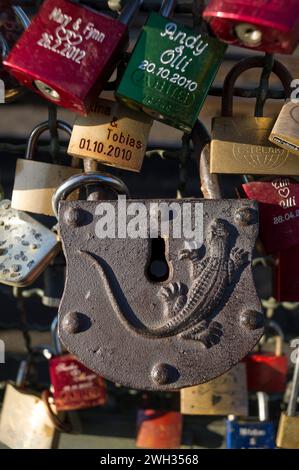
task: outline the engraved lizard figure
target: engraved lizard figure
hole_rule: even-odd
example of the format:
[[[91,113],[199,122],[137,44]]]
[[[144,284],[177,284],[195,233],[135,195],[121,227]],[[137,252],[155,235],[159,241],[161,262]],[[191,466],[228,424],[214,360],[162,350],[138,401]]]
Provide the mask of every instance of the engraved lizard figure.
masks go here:
[[[218,342],[222,332],[222,325],[216,321],[209,324],[209,318],[222,300],[226,289],[233,281],[234,277],[243,265],[248,262],[248,253],[237,247],[230,248],[230,232],[228,224],[220,219],[216,219],[211,224],[208,231],[208,251],[204,259],[200,260],[198,250],[183,250],[180,254],[180,259],[188,259],[192,262],[193,270],[193,281],[187,296],[184,292],[184,286],[180,283],[174,283],[161,290],[161,296],[165,298],[169,321],[163,328],[171,330],[177,325],[180,329],[179,333],[183,338],[201,340],[207,348]]]
[[[201,261],[197,250],[181,250],[180,259],[186,258],[192,261],[193,269],[192,283],[189,289],[180,282],[171,283],[166,287],[161,288],[160,294],[166,304],[166,314],[168,318],[163,326],[156,328],[150,328],[144,325],[139,329],[129,321],[119,307],[116,296],[112,290],[106,273],[100,261],[89,252],[80,252],[89,258],[100,274],[113,307],[120,320],[128,327],[132,329],[137,333],[152,338],[161,338],[179,335],[185,339],[200,340],[205,347],[210,347],[218,342],[222,333],[222,326],[217,322],[210,322],[209,319],[221,301],[227,288],[232,283],[233,278],[248,261],[248,253],[237,247],[230,248],[230,228],[229,223],[221,219],[215,219],[211,224],[208,230],[207,254]]]

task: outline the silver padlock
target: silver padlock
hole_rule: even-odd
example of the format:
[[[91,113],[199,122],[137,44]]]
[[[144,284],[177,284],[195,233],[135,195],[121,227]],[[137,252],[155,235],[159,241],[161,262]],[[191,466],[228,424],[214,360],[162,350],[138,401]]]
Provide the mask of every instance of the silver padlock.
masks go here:
[[[11,208],[11,204],[9,200],[2,200],[0,203],[0,283],[21,287],[26,286],[34,282],[37,277],[41,274],[51,260],[61,248],[56,234],[24,212]]]

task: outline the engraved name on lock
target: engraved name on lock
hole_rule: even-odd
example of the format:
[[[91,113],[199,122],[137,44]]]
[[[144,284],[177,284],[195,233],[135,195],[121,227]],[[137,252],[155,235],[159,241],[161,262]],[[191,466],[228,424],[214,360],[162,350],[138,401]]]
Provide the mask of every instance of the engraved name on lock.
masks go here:
[[[138,172],[140,171],[145,153],[149,132],[152,125],[152,119],[142,113],[138,113],[115,102],[107,100],[101,99],[96,102],[92,108],[92,112],[86,117],[77,117],[73,130],[68,149],[68,153],[73,156],[87,158],[92,158],[102,162],[107,165]]]

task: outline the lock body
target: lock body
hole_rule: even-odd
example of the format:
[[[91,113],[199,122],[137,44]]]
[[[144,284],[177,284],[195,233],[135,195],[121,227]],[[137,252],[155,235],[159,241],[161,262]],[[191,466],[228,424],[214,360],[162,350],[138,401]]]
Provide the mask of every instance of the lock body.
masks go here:
[[[287,413],[281,413],[278,429],[276,443],[278,447],[285,449],[299,449],[299,415],[297,414],[294,416],[288,416]]]
[[[92,158],[107,165],[129,170],[134,171],[140,171],[145,153],[147,144],[148,136],[152,123],[152,119],[143,113],[138,113],[115,102],[101,99],[96,102],[92,107],[92,112],[86,117],[78,117],[75,122],[72,133],[68,149],[70,155],[82,158]]]
[[[298,2],[295,0],[289,0],[286,7],[285,0],[211,0],[205,10],[203,16],[209,23],[215,35],[224,41],[237,46],[246,47],[271,53],[291,54],[295,49],[299,40],[299,19]]]
[[[262,391],[268,393],[284,393],[286,388],[287,375],[288,371],[288,359],[286,355],[279,356],[265,352],[264,353],[254,354],[250,354],[245,360],[247,371],[247,375],[248,391]]]
[[[49,215],[54,216],[51,203],[53,194],[58,186],[65,180],[71,176],[82,172],[82,170],[65,166],[30,160],[20,159],[17,160],[14,184],[11,203],[12,208],[39,214]]]
[[[299,357],[296,353],[295,365],[291,387],[291,392],[287,410],[281,414],[279,423],[278,427],[277,438],[276,443],[278,447],[286,449],[299,449],[299,416],[297,412],[297,408],[299,387]]]
[[[53,393],[56,409],[59,411],[84,409],[105,404],[107,399],[105,383],[103,379],[95,374],[78,361],[78,359],[70,354],[63,355],[51,358],[49,362],[49,369],[51,381],[53,388]]]
[[[270,254],[286,250],[299,244],[298,229],[299,231],[299,183],[293,178],[276,176],[278,177],[257,181],[253,181],[242,185],[243,190],[247,198],[258,201],[259,205],[260,227],[260,237],[266,252]],[[292,157],[296,161],[296,157]]]
[[[226,49],[226,45],[213,38],[201,34],[197,34],[189,28],[174,22],[152,11],[138,40],[116,93],[117,98],[129,106],[134,108],[141,109],[155,118],[181,130],[191,132],[205,99],[223,58]]]
[[[269,136],[275,122],[273,118],[262,117],[258,118],[252,117],[242,117],[242,119],[228,116],[213,118],[212,131],[211,156],[211,173],[218,173],[247,174],[292,175],[299,175],[299,159],[297,158],[287,150],[280,148],[269,142]]]
[[[45,0],[30,26],[12,50],[4,63],[12,75],[21,83],[56,104],[78,113],[87,114],[91,105],[99,94],[115,68],[122,52],[127,44],[127,26],[109,17],[65,0]]]
[[[248,416],[248,398],[246,378],[246,370],[244,364],[239,363],[229,371],[221,376],[207,383],[193,387],[186,388],[181,390],[181,413],[188,415],[221,415],[225,416],[232,414],[239,416]]]
[[[141,448],[154,449],[175,449],[180,447],[181,443],[183,419],[180,413],[173,411],[164,411],[149,409],[143,409],[138,411],[137,418],[137,431],[136,446]]]
[[[209,381],[227,371],[251,350],[260,338],[263,330],[263,315],[253,282],[250,261],[258,230],[258,217],[256,204],[251,201],[226,200],[216,201],[187,199],[183,200],[147,200],[94,202],[90,201],[60,201],[59,223],[68,267],[66,285],[59,311],[59,336],[65,347],[89,368],[105,378],[132,388],[154,390],[174,390]],[[163,283],[150,281],[148,267],[154,241],[159,236],[165,244],[165,256],[170,273]],[[199,242],[206,254],[201,261],[200,249],[185,249],[188,242],[184,233],[178,234],[178,227],[185,227],[186,223],[197,224],[196,236],[203,237]],[[137,205],[143,211],[139,215],[142,232],[139,237],[131,236],[129,224],[128,232],[118,231],[118,221],[129,222]],[[112,231],[108,238],[101,231],[105,210],[109,208],[109,226]],[[158,213],[162,210],[163,224],[156,234],[149,233]],[[182,211],[187,211],[187,221],[181,226]],[[104,285],[108,294],[103,296],[98,285]],[[134,370],[127,370],[128,363],[134,363]],[[83,346],[88,342],[92,347],[87,349]],[[188,351],[187,355],[181,354],[181,350]],[[68,326],[71,321],[75,328]],[[76,334],[77,326],[81,335]],[[104,310],[108,315],[102,316]]]
[[[299,261],[299,247],[298,245],[278,253],[277,260],[277,264],[275,267],[274,275],[275,295],[275,299],[280,302],[299,302],[299,275],[298,271]]]
[[[43,271],[60,249],[60,245],[54,232],[53,232],[38,222],[25,213],[11,208],[9,200],[2,200],[0,203],[0,242],[1,246],[0,257],[0,283],[21,287],[31,284]]]
[[[21,390],[10,384],[8,384],[6,388],[0,421],[0,441],[12,449],[52,449],[55,439],[56,429],[49,417],[44,403],[40,397],[28,391]]]
[[[299,104],[290,101],[284,105],[270,134],[269,140],[275,144],[289,151],[298,156],[299,156]]]
[[[228,449],[271,449],[275,448],[275,431],[274,424],[269,421],[246,420],[228,419],[226,422],[226,444]]]

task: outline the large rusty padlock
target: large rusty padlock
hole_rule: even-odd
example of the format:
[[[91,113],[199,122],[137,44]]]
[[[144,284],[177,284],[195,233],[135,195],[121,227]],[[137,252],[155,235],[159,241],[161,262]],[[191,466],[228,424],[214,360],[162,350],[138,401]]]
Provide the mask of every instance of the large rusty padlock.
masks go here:
[[[116,201],[62,201],[70,192],[87,183],[103,183],[118,191],[125,192],[121,183],[113,178],[91,173],[70,178],[57,191],[53,198],[54,212],[59,209],[60,232],[67,261],[67,281],[59,312],[59,335],[66,348],[92,370],[110,380],[133,388],[153,390],[173,390],[206,382],[227,371],[250,351],[262,335],[264,319],[253,281],[250,262],[258,230],[258,214],[256,202],[246,200],[206,200],[202,199],[130,200],[121,197]],[[157,244],[163,248],[168,266],[168,276],[154,279],[148,269],[153,250],[157,249]],[[101,231],[102,227],[107,231],[105,239]],[[160,214],[161,224],[155,222]]]

